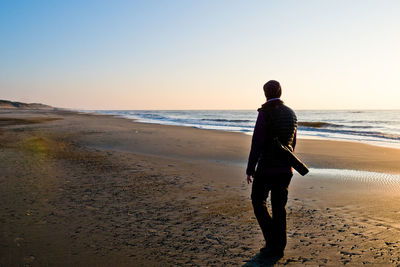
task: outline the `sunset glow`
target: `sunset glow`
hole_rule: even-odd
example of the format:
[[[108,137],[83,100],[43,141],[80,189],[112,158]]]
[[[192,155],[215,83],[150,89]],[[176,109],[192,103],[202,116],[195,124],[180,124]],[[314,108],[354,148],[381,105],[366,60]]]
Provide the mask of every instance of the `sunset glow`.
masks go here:
[[[283,88],[283,100],[296,109],[400,109],[400,71],[400,1],[278,1],[72,1],[60,2],[36,1],[0,1],[0,34],[4,37],[0,43],[0,99],[28,102],[39,102],[59,107],[83,109],[256,109],[264,100],[262,85],[269,79],[279,80]]]

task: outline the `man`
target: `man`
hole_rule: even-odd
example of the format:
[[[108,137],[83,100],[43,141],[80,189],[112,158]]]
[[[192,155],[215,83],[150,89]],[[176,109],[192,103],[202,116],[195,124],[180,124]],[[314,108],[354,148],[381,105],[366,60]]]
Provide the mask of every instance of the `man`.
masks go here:
[[[297,120],[295,113],[280,100],[281,92],[281,88],[280,83],[274,80],[270,80],[263,87],[267,102],[258,109],[258,116],[253,135],[251,149],[246,172],[248,184],[253,182],[251,196],[254,212],[263,234],[266,244],[260,251],[264,256],[283,258],[284,251],[286,244],[286,213],[285,206],[287,202],[288,192],[288,187],[293,174],[292,168],[286,159],[279,156],[273,139],[277,137],[282,144],[294,149],[296,142]],[[269,193],[271,194],[272,217],[269,213],[266,204]]]

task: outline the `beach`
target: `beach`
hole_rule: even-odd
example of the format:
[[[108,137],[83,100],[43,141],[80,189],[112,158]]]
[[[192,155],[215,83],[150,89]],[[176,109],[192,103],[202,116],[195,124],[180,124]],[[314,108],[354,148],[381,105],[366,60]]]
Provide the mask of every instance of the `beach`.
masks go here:
[[[400,224],[400,180],[395,179],[400,173],[400,150],[352,142],[304,139],[298,139],[296,153],[312,168],[308,176],[294,175],[289,190],[289,199],[287,207],[288,243],[284,257],[275,263],[261,258],[258,253],[263,244],[262,235],[252,210],[250,196],[251,186],[245,182],[245,169],[252,136],[239,133],[200,129],[188,127],[142,123],[112,116],[80,113],[63,110],[1,109],[0,114],[0,226],[0,266],[7,266],[229,266],[302,265],[400,265]],[[365,179],[362,171],[357,179],[349,175],[349,170],[364,171],[376,179]]]

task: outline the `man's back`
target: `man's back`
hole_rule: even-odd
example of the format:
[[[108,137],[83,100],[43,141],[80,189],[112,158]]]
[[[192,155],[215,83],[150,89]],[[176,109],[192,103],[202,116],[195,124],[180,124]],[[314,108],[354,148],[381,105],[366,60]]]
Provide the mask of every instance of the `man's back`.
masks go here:
[[[284,167],[287,163],[278,158],[275,153],[273,142],[274,138],[278,138],[281,143],[289,147],[293,150],[295,145],[297,125],[297,118],[294,111],[288,107],[280,100],[276,100],[265,103],[258,111],[264,113],[262,117],[264,118],[264,126],[265,130],[263,135],[265,139],[262,146],[259,164],[260,162],[265,167],[269,166],[274,167]]]
[[[297,119],[293,110],[288,107],[279,99],[276,99],[271,101],[267,101],[258,111],[259,113],[253,135],[251,151],[250,152],[247,173],[249,175],[254,175],[257,163],[259,171],[284,172],[282,173],[291,172],[291,166],[286,162],[279,159],[274,151],[273,141],[276,136],[281,143],[293,149],[294,149],[296,141]]]

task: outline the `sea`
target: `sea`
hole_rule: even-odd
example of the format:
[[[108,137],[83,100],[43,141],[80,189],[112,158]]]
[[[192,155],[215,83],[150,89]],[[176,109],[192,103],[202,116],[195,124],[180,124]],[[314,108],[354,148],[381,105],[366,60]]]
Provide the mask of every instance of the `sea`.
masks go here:
[[[400,110],[295,110],[298,120],[298,138],[352,141],[387,147],[400,148]],[[89,112],[111,115],[127,118],[139,122],[181,126],[232,132],[239,132],[250,135],[252,134],[257,117],[257,110],[94,110]]]

